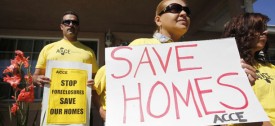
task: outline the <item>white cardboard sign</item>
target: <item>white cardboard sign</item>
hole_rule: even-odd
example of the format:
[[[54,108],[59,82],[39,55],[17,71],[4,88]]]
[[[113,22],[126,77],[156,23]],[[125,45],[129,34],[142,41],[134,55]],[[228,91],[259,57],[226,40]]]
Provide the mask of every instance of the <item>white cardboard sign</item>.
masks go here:
[[[45,84],[44,87],[42,104],[40,125],[43,126],[89,126],[90,118],[91,97],[91,90],[92,90],[90,86],[87,86],[86,91],[86,96],[87,100],[86,107],[87,105],[86,112],[86,123],[84,124],[47,124],[47,114],[50,113],[46,110],[48,110],[49,99],[50,89],[50,84]],[[78,62],[60,61],[49,60],[47,63],[45,76],[49,78],[51,78],[53,68],[68,68],[73,69],[86,70],[88,75],[88,78],[86,79],[90,80],[92,76],[92,65],[90,64],[82,63]],[[61,101],[57,101],[55,102],[59,102]],[[81,76],[80,74],[79,76]],[[54,83],[53,81],[52,83]]]
[[[213,125],[235,123],[243,123],[265,121],[269,120],[254,94],[244,70],[241,68],[239,55],[235,40],[232,38],[227,39],[221,39],[200,41],[188,42],[179,42],[166,44],[135,46],[124,46],[109,48],[106,49],[106,71],[107,87],[106,91],[107,95],[107,111],[106,126],[164,126],[171,125],[175,126],[190,125]]]

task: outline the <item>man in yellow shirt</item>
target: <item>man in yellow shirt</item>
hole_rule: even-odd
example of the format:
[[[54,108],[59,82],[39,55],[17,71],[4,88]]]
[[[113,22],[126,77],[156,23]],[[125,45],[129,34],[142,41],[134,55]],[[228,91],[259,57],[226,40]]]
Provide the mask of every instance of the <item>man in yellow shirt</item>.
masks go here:
[[[78,16],[75,12],[71,11],[67,11],[63,16],[60,26],[61,31],[62,29],[63,35],[63,39],[59,41],[46,45],[41,51],[36,65],[36,69],[34,73],[33,79],[34,83],[39,85],[42,86],[45,84],[49,84],[50,83],[50,79],[46,77],[45,76],[45,69],[47,61],[48,60],[49,60],[71,61],[92,64],[92,69],[93,75],[97,72],[98,68],[97,62],[96,61],[96,57],[93,50],[79,42],[77,39],[78,32],[80,27],[79,26],[79,20]],[[93,84],[93,80],[89,80],[87,84],[92,85]]]
[[[81,43],[77,40],[78,33],[80,28],[79,23],[79,18],[77,14],[72,11],[68,11],[64,13],[64,14],[61,21],[60,28],[62,31],[63,35],[63,39],[60,40],[56,42],[54,42],[45,46],[41,51],[38,58],[35,71],[33,77],[33,82],[38,85],[42,86],[45,84],[50,84],[51,80],[47,77],[45,75],[45,71],[48,59],[49,60],[66,61],[75,62],[79,62],[83,63],[92,64],[92,75],[95,75],[98,69],[98,65],[96,61],[96,57],[94,52],[92,49],[85,45]],[[94,80],[92,79],[87,81],[87,85],[92,85],[94,84]],[[96,94],[95,90],[92,94]],[[97,95],[93,95],[91,96],[95,96]]]

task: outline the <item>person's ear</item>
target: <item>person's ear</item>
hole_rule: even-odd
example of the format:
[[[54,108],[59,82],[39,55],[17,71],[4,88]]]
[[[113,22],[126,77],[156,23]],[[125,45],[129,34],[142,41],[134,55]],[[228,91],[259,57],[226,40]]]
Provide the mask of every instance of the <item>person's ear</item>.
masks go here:
[[[156,15],[158,16],[155,16],[155,22],[157,26],[161,26],[161,21],[160,16]]]
[[[63,30],[62,24],[60,24],[60,30]]]
[[[60,29],[63,30],[63,28],[64,28],[62,24],[60,24]]]

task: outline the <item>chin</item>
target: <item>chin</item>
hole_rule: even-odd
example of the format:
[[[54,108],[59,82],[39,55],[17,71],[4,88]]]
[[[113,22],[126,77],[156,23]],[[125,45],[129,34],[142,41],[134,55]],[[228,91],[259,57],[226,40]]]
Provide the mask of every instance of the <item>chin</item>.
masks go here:
[[[75,36],[77,34],[70,32],[72,33],[68,33],[68,36]]]
[[[185,28],[181,30],[182,35],[183,35],[189,30]]]
[[[68,37],[72,38],[76,36],[75,34],[67,34]]]

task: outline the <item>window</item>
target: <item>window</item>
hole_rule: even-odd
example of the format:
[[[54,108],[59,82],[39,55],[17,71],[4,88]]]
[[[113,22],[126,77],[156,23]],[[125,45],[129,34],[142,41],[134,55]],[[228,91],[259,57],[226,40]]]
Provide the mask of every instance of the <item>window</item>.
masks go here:
[[[270,62],[274,64],[275,66],[275,48],[269,48],[268,52],[269,56],[269,58]]]
[[[0,99],[11,99],[12,94],[13,96],[13,91],[11,87],[8,83],[3,82],[3,77],[2,73],[5,68],[9,65],[10,65],[10,60],[14,58],[14,52],[15,50],[19,50],[23,51],[26,57],[29,56],[30,63],[31,67],[31,71],[33,74],[35,70],[35,66],[40,52],[44,46],[48,44],[56,41],[60,39],[56,38],[41,39],[31,38],[23,38],[17,37],[19,38],[7,37],[0,37],[0,71],[2,76],[0,78]],[[98,42],[97,40],[87,39],[84,40],[80,39],[81,42],[94,50],[96,57],[97,55],[98,46]],[[41,99],[43,94],[43,88],[37,86],[35,89],[35,99]]]

